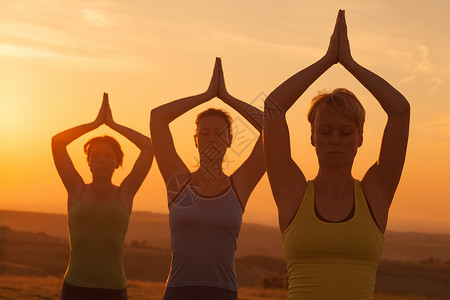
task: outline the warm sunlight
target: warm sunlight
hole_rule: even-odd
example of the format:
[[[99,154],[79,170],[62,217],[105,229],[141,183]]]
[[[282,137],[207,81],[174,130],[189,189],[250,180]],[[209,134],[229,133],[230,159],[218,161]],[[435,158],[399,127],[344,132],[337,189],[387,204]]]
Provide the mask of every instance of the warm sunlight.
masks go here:
[[[70,288],[108,291],[130,300],[161,299],[168,282],[181,283],[187,273],[193,287],[202,289],[203,275],[219,273],[228,279],[220,278],[211,287],[227,286],[234,299],[287,299],[288,278],[303,278],[301,262],[295,270],[295,258],[310,250],[324,267],[321,278],[332,278],[335,269],[340,280],[327,280],[321,287],[328,287],[346,277],[330,258],[322,259],[322,253],[342,254],[339,266],[348,266],[352,286],[375,288],[375,300],[416,300],[449,299],[448,278],[450,263],[450,196],[448,180],[450,144],[450,40],[444,36],[450,27],[449,0],[421,1],[366,0],[282,1],[133,1],[23,0],[0,2],[0,295],[12,300],[33,299],[57,299]],[[358,147],[350,140],[347,153],[357,151],[352,170],[347,163],[345,173],[328,173],[328,179],[347,178],[347,205],[353,198],[353,208],[338,204],[324,205],[324,183],[292,218],[287,213],[277,214],[280,207],[304,199],[288,193],[309,184],[284,164],[287,160],[276,161],[277,176],[262,175],[268,159],[259,148],[238,177],[228,178],[251,154],[259,133],[234,101],[234,97],[263,111],[266,97],[285,80],[319,60],[328,68],[301,96],[286,114],[291,156],[308,181],[317,177],[319,167],[317,151],[326,148],[326,137],[312,139],[307,114],[311,100],[319,93],[345,87],[357,96],[366,112],[362,146]],[[399,141],[407,126],[405,116],[410,117],[405,165],[389,211],[386,233],[383,226],[389,205],[379,188],[361,189],[350,177],[361,180],[378,159],[384,134],[392,151],[383,151],[383,159],[396,161],[383,169],[386,176],[371,175],[371,187],[378,187],[378,179],[394,177],[397,154],[406,152]],[[215,145],[223,164],[204,165],[212,159],[195,145],[195,116],[208,108],[221,108],[231,113],[233,140],[229,148],[214,135],[224,120],[211,117],[200,137],[200,145]],[[376,85],[390,96],[374,98],[361,74],[369,75],[348,58],[385,79],[408,100],[410,112],[403,98],[378,81]],[[107,134],[117,140],[124,152],[123,165],[116,169],[117,144],[104,142],[93,146],[89,164],[82,147],[89,139]],[[347,35],[340,35],[335,50],[328,52],[337,13],[344,8],[350,49],[343,45]],[[159,151],[148,172],[150,157],[150,111],[166,104],[151,132]],[[191,185],[182,185],[183,191],[166,190],[165,178],[182,177],[199,169],[217,172],[190,174]],[[286,153],[287,136],[280,127],[276,127],[271,152]],[[275,203],[271,188],[278,185],[289,200]],[[370,285],[354,283],[365,271],[371,264]],[[339,224],[325,225],[329,240],[317,226],[330,218]],[[364,199],[382,199],[386,205],[364,206]],[[394,99],[404,103],[387,113],[385,104]],[[317,222],[303,223],[305,212],[315,213]],[[169,207],[168,196],[174,194],[182,200]],[[338,238],[341,223],[352,226],[341,231],[349,240]],[[186,111],[191,102],[174,102],[185,97],[199,105]],[[221,69],[213,70],[216,56],[221,58]],[[292,229],[282,236],[279,228],[289,224]],[[308,81],[302,75],[298,81],[293,89]],[[319,286],[305,281],[298,286]],[[245,207],[240,195],[249,196]],[[312,146],[312,141],[322,144],[322,149]],[[298,184],[287,190],[285,182]],[[215,177],[209,184],[206,174]],[[180,159],[172,151],[171,140]],[[219,266],[222,272],[209,272]]]
[[[94,119],[104,91],[109,93],[114,118],[144,134],[149,135],[149,115],[152,108],[175,99],[200,93],[206,90],[215,56],[221,56],[228,89],[238,97],[259,107],[266,95],[288,77],[323,55],[340,3],[331,1],[325,5],[289,3],[282,7],[271,2],[248,5],[233,1],[220,6],[195,0],[196,6],[180,2],[174,6],[164,3],[131,6],[124,3],[111,4],[107,2],[83,3],[72,1],[50,5],[47,1],[1,2],[0,47],[0,105],[1,165],[16,176],[8,179],[12,187],[23,186],[21,193],[2,183],[1,208],[27,210],[27,206],[36,210],[64,213],[66,194],[54,167],[50,151],[50,139],[57,132]],[[448,152],[450,148],[448,131],[449,105],[446,84],[450,79],[450,58],[445,40],[432,38],[433,34],[449,26],[445,13],[449,7],[448,1],[439,1],[425,10],[422,3],[413,1],[406,10],[399,4],[388,1],[370,1],[363,3],[347,3],[346,10],[353,55],[367,67],[384,77],[405,95],[410,102],[412,110],[410,142],[405,166],[390,217],[392,227],[407,221],[412,230],[427,231],[422,225],[414,227],[412,220],[450,232],[450,225],[444,213],[450,203],[445,185],[434,170],[449,169]],[[315,82],[288,115],[294,159],[302,161],[308,179],[317,173],[317,161],[310,141],[306,113],[310,99],[319,91],[342,86],[350,88],[361,100],[367,111],[364,141],[355,162],[354,176],[360,178],[377,157],[386,117],[371,95],[340,66],[335,66]],[[197,158],[192,136],[195,114],[208,106],[228,108],[216,99],[178,119],[172,124],[176,146],[189,168],[195,168]],[[263,177],[249,201],[245,216],[246,220],[276,225],[277,217],[267,178]],[[157,168],[153,168],[136,196],[135,209],[167,212],[163,182]],[[82,146],[88,135],[68,147],[75,164],[87,181],[89,177]],[[126,151],[124,169],[116,175],[120,178],[131,169],[136,147],[125,143]],[[239,148],[229,153],[231,171],[249,152],[241,152],[242,144],[234,144]],[[423,214],[422,202],[429,186],[435,186],[428,201],[427,214]],[[39,178],[24,174],[31,161],[34,173],[49,174]],[[39,196],[48,204],[34,202],[28,192]],[[426,21],[426,26],[416,23],[417,18]],[[109,132],[100,128],[99,133]]]
[[[6,96],[0,103],[0,118],[1,136],[3,141],[8,141],[8,143],[2,143],[7,148],[10,142],[16,143],[24,138],[27,134],[29,124],[28,123],[29,117],[27,109],[24,102],[14,98],[13,96]]]

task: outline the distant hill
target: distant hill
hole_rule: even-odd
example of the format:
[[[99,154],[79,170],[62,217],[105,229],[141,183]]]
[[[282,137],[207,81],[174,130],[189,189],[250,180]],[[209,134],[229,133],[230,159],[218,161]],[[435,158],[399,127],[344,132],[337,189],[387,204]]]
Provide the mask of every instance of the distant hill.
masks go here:
[[[419,233],[413,232],[396,232],[388,231],[385,235],[385,244],[382,258],[391,260],[416,261],[432,258],[444,261],[450,260],[450,234]],[[52,236],[67,239],[67,216],[62,214],[55,214],[32,212],[25,212],[0,210],[0,226],[7,226],[14,230],[38,233],[39,232]],[[130,244],[134,241],[158,248],[165,249],[170,249],[170,233],[167,214],[136,211],[132,213],[125,243]],[[237,257],[250,256],[265,256],[283,258],[283,247],[280,233],[278,228],[269,226],[249,223],[243,223],[238,243]]]

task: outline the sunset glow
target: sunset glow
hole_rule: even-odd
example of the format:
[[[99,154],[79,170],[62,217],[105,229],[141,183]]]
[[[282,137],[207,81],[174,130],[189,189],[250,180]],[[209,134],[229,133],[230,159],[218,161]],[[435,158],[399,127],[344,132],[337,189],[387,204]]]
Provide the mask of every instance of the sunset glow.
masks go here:
[[[94,120],[101,103],[103,91],[108,93],[114,120],[149,136],[149,119],[151,109],[169,101],[203,92],[207,88],[216,55],[222,58],[227,89],[233,95],[262,109],[264,98],[282,82],[296,72],[319,59],[325,53],[339,7],[346,10],[351,51],[356,61],[386,79],[407,98],[412,108],[410,139],[405,167],[391,210],[388,229],[450,232],[450,192],[447,173],[450,168],[450,99],[448,90],[450,78],[450,41],[445,35],[450,28],[450,3],[446,0],[433,1],[432,6],[425,6],[424,1],[325,1],[307,4],[296,1],[228,1],[224,3],[197,0],[186,2],[137,1],[132,4],[120,1],[65,1],[40,0],[36,1],[0,1],[0,209],[67,213],[66,192],[53,164],[50,143],[53,135],[68,128]],[[364,105],[367,113],[363,144],[355,161],[353,176],[360,179],[377,158],[386,117],[378,102],[342,66],[336,65],[313,84],[288,114],[293,157],[310,180],[317,173],[317,162],[314,150],[310,143],[310,128],[305,117],[310,100],[318,91],[346,87],[354,92]],[[216,98],[182,116],[171,124],[177,150],[189,168],[195,169],[199,158],[193,139],[195,115],[207,107],[219,107],[229,110],[235,119],[241,141],[251,140],[256,133],[230,108]],[[139,152],[135,146],[105,126],[71,143],[68,149],[75,166],[87,183],[92,179],[81,147],[92,136],[110,134],[119,140],[125,152],[124,167],[118,170],[112,180],[116,185],[128,174]],[[133,209],[167,213],[165,186],[155,162],[150,172],[136,196]],[[266,175],[250,197],[243,221],[277,225],[277,213]],[[252,147],[235,141],[224,165],[225,173],[230,174],[249,154]]]

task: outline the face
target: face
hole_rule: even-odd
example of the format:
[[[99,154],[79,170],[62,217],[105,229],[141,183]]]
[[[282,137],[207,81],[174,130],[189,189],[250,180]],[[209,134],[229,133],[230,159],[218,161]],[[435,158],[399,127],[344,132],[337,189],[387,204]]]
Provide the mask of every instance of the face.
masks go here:
[[[111,145],[107,143],[100,142],[93,145],[92,146],[90,154],[88,159],[88,163],[91,171],[94,176],[100,176],[102,177],[107,176],[111,177],[114,171],[114,170],[118,168],[118,163],[116,155]]]
[[[341,115],[333,108],[325,106],[318,108],[312,129],[311,142],[316,149],[316,153],[318,157],[320,165],[332,167],[351,166],[357,152],[357,148],[361,146],[362,142],[362,134],[359,130],[356,122]]]
[[[197,147],[201,155],[208,155],[212,158],[218,156],[223,157],[225,153],[227,148],[231,145],[230,137],[228,132],[227,123],[222,116],[206,116],[201,118],[198,124],[198,131],[195,137]]]

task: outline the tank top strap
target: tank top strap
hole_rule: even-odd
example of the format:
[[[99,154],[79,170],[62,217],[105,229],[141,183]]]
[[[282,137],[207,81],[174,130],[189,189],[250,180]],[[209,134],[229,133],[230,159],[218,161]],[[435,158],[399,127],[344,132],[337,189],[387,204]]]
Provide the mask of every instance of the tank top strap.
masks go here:
[[[371,221],[373,225],[382,236],[384,236],[384,235],[381,231],[376,221],[372,211],[363,191],[361,186],[361,182],[360,181],[355,179],[354,189],[355,201],[355,217],[357,213],[359,217],[361,217]]]
[[[228,177],[230,187],[233,192],[235,196],[237,201],[238,201],[243,213],[245,210],[245,208],[242,201],[241,200],[234,185],[234,181],[233,180],[232,175]]]

